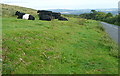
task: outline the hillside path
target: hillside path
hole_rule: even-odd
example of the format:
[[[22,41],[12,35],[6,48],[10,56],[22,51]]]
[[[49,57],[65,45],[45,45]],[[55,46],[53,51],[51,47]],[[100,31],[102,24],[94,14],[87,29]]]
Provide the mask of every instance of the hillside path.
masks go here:
[[[120,36],[120,35],[117,35],[120,34],[120,26],[118,26],[110,24],[104,22],[100,22],[104,28],[105,30],[113,40],[114,41],[118,44],[119,40],[118,41],[118,36]],[[119,30],[119,33],[118,32]]]

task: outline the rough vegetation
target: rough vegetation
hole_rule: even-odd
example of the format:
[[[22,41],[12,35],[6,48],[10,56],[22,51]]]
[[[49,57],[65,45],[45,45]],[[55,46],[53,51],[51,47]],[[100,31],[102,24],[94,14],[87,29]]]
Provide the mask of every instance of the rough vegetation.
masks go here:
[[[2,4],[1,3],[2,7],[2,16],[5,17],[15,17],[15,12],[18,11],[27,13],[32,14],[32,15],[38,17],[36,16],[37,14],[36,10],[29,8],[21,7],[13,5],[11,6],[12,5]]]
[[[3,24],[3,40],[2,44],[3,52],[3,74],[118,74],[118,48],[116,44],[112,41],[104,31],[104,30],[98,22],[94,20],[88,20],[79,18],[67,17],[70,21],[57,21],[59,20],[45,21],[37,20],[37,15],[35,21],[33,21],[18,19],[10,14],[10,9],[15,10],[16,12],[17,8],[20,11],[29,13],[35,15],[36,11],[31,9],[19,7],[14,6],[4,5],[3,13],[6,9],[6,11],[3,15],[3,20],[2,18]],[[9,10],[9,13],[6,12]]]

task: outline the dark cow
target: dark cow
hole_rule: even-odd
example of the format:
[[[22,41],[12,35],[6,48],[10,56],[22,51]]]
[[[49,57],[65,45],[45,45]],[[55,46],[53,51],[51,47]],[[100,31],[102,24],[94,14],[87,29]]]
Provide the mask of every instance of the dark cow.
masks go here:
[[[36,12],[40,14],[37,15],[39,16],[39,20],[43,20],[50,21],[53,19],[52,15],[52,11],[40,10],[39,10]]]
[[[41,15],[47,15],[52,16],[52,11],[42,10],[38,10],[37,13],[39,13]]]
[[[61,18],[61,13],[52,12],[52,11],[43,10],[39,10],[36,12],[40,14],[37,15],[39,16],[39,20],[44,20],[51,21],[52,19],[56,19],[64,21],[68,21],[66,18],[62,17]]]
[[[61,16],[57,19],[63,21],[68,21],[68,19]]]
[[[40,17],[39,15],[39,20],[43,20],[50,21],[52,20],[52,16],[46,15],[41,15]]]
[[[35,20],[35,19],[32,15],[24,13],[22,13],[18,11],[16,11],[15,15],[19,16],[16,18],[18,19],[22,19],[31,20]]]
[[[61,13],[52,12],[52,16],[56,19],[58,19],[61,15]]]

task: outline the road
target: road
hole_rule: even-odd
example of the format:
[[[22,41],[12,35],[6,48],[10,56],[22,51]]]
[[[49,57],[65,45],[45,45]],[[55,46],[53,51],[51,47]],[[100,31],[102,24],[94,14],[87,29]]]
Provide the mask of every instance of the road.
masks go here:
[[[118,38],[119,35],[118,34],[120,34],[120,27],[115,25],[109,24],[104,22],[100,22],[103,26],[105,30],[113,40],[114,41],[118,44],[119,44],[119,39],[118,41],[119,36]],[[119,30],[119,33],[118,32]]]

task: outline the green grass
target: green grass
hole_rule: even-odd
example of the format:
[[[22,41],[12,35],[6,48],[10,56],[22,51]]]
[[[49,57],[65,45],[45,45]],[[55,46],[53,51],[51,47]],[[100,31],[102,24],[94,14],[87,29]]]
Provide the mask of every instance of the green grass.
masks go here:
[[[114,43],[108,36],[105,32],[101,25],[96,21],[92,20],[88,20],[77,18],[68,17],[69,21],[60,21],[56,20],[48,21],[44,21],[38,20],[38,18],[35,10],[16,6],[4,5],[3,4],[2,10],[3,14],[2,23],[2,48],[3,64],[2,69],[3,69],[2,73],[5,74],[118,74],[118,49],[117,44]],[[36,17],[36,20],[32,21],[27,20],[17,19],[14,16],[14,12],[18,10],[24,12],[30,13]]]
[[[118,72],[118,59],[115,57],[117,56],[115,52],[117,51],[117,47],[115,45],[102,29],[100,29],[99,23],[96,21],[90,20],[86,20],[74,18],[69,18],[69,21],[67,22],[55,20],[49,22],[47,21],[43,21],[37,20],[33,21],[23,20],[19,20],[13,17],[11,18],[3,18],[3,69],[3,73],[6,74],[117,74]],[[85,24],[81,25],[80,24],[81,20]]]

